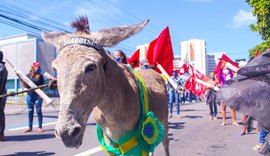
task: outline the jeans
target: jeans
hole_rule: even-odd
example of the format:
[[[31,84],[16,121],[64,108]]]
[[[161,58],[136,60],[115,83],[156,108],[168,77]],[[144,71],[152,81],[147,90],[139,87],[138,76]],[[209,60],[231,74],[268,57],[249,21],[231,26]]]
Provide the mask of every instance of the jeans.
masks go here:
[[[179,94],[175,91],[170,91],[169,94],[169,98],[170,110],[169,108],[170,114],[172,114],[173,108],[173,103],[175,103],[177,111],[178,116],[180,113]]]
[[[27,95],[26,102],[27,102],[28,112],[28,124],[30,125],[28,125],[31,130],[33,126],[33,120],[34,108],[34,104],[36,108],[36,112],[38,117],[38,127],[41,128],[42,128],[42,122],[43,118],[42,111],[42,99],[36,94],[32,94],[34,95]]]
[[[188,101],[190,104],[191,100],[191,93],[190,92],[186,92],[186,96],[187,100],[185,101]]]
[[[209,103],[210,112],[212,117],[216,117],[217,111],[217,104],[213,102]]]
[[[265,143],[265,137],[269,134],[267,132],[261,129],[260,128],[259,137],[259,141],[262,145],[263,144]]]
[[[6,102],[6,98],[0,98],[0,135],[4,135],[5,125],[5,115],[4,111]]]

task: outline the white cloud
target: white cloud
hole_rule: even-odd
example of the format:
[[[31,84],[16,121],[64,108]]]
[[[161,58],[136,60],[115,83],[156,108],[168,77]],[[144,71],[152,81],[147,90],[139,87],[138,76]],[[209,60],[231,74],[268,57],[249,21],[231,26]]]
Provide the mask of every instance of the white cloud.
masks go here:
[[[211,2],[215,0],[188,0],[186,1],[195,2]]]
[[[238,28],[244,26],[248,26],[250,24],[255,22],[256,21],[256,17],[253,16],[251,11],[239,10],[235,16],[233,18],[233,23],[232,23],[234,28]]]

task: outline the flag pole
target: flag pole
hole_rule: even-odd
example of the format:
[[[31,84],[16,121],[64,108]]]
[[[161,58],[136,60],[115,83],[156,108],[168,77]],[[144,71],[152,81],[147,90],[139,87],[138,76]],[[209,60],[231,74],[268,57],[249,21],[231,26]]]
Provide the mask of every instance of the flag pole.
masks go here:
[[[157,63],[157,67],[161,72],[167,79],[169,83],[173,86],[174,89],[179,89],[177,86],[177,85],[168,74],[161,65]]]
[[[20,70],[15,66],[6,58],[7,63],[12,67],[14,71],[20,79],[24,82],[31,88],[36,88],[37,86],[24,74],[23,74],[21,70]],[[53,100],[46,95],[41,89],[35,89],[34,91],[48,104],[45,106],[52,105],[54,107],[52,104]]]
[[[235,72],[236,72],[240,69],[239,68],[233,65],[229,62],[226,62],[225,66]]]
[[[195,81],[200,84],[210,88],[212,88],[217,91],[218,89],[219,91],[219,88],[206,82],[201,80],[197,78],[195,78]]]
[[[6,94],[0,95],[0,98],[11,96],[13,96],[27,92],[33,91],[37,89],[44,88],[48,86],[48,84],[43,84],[45,85],[42,85],[32,88],[25,90],[24,90],[17,92],[10,92]]]

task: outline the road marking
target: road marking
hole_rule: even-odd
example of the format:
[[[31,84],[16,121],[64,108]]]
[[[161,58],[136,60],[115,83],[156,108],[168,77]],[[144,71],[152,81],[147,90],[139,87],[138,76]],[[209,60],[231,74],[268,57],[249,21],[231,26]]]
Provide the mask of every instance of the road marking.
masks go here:
[[[21,130],[29,128],[28,126],[22,126],[24,127],[12,128],[8,129],[8,131],[14,131]],[[52,123],[47,123],[41,125],[44,126],[54,125],[58,122],[50,122]],[[35,128],[39,127],[38,126],[37,124],[32,126]]]
[[[102,150],[103,149],[99,146],[94,148],[93,148],[84,152],[74,155],[75,156],[88,156],[98,152]]]

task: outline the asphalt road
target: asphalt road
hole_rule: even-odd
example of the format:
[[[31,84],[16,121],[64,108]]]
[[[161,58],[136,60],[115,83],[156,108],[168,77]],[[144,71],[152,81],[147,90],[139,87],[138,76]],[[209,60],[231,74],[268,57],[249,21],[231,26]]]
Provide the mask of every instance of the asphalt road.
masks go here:
[[[259,156],[259,154],[251,148],[258,143],[258,135],[255,134],[254,131],[249,134],[244,136],[240,136],[242,126],[236,127],[231,125],[230,113],[227,113],[228,118],[226,126],[220,126],[221,122],[220,115],[218,120],[209,120],[209,113],[208,106],[203,103],[192,103],[190,104],[185,104],[181,106],[181,114],[182,118],[169,118],[170,123],[169,124],[170,152],[172,156],[252,156]],[[8,141],[0,142],[0,156],[7,156],[48,156],[52,155],[63,156],[80,156],[84,155],[103,156],[107,155],[99,146],[95,131],[95,123],[92,117],[89,118],[82,145],[79,149],[72,149],[64,147],[62,142],[54,137],[54,127],[57,120],[58,110],[51,107],[43,108],[44,122],[44,133],[40,134],[36,132],[36,127],[32,133],[23,133],[23,131],[27,125],[27,115],[25,111],[25,106],[11,105],[6,105],[6,129],[5,134]],[[160,144],[155,151],[155,155],[159,156],[163,156],[164,154],[162,145]],[[240,123],[241,114],[237,114],[238,120]],[[34,117],[34,122],[37,123],[37,116]]]

